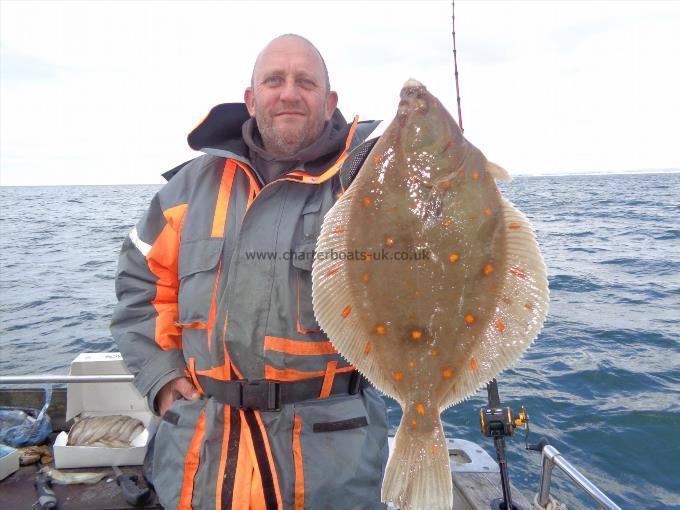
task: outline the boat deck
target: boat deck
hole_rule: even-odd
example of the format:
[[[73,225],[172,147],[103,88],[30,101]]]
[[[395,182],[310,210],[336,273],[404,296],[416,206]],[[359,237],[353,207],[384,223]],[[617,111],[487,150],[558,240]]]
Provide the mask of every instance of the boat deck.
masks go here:
[[[62,485],[52,484],[56,496],[59,510],[126,510],[134,508],[157,509],[162,509],[154,493],[147,504],[142,507],[133,507],[126,502],[114,478],[112,473],[109,469],[110,476],[95,484]],[[36,464],[29,466],[24,466],[4,480],[0,482],[0,510],[34,510],[38,509],[36,491],[34,485],[35,478],[40,465]],[[133,473],[141,476],[141,466],[120,467],[124,473]],[[89,469],[70,470],[66,469],[60,470],[65,472],[72,471],[104,472],[106,469],[88,468]]]
[[[503,498],[497,464],[480,446],[468,441],[456,439],[449,441],[449,446],[454,494],[454,510],[489,510],[494,500]],[[133,507],[126,502],[110,468],[85,468],[71,470],[65,469],[59,471],[107,472],[111,475],[93,485],[52,485],[60,510],[127,510],[135,508],[162,509],[153,491],[150,501],[143,507]],[[0,510],[37,510],[38,506],[34,483],[40,464],[22,467],[0,483]],[[43,390],[0,389],[0,406],[42,407]],[[49,412],[55,433],[67,427],[64,421],[66,394],[64,389],[54,389]],[[512,490],[513,503],[519,510],[530,510],[532,506],[513,485]],[[147,486],[143,480],[141,466],[123,466],[121,472],[138,474],[141,486]]]

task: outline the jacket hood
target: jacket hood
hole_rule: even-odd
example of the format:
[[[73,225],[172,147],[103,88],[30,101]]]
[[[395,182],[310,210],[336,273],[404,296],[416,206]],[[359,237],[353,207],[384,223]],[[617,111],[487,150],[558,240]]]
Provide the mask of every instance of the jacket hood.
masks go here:
[[[211,152],[210,149],[228,151],[241,156],[247,155],[246,146],[241,138],[242,126],[250,117],[245,103],[224,103],[213,107],[205,118],[189,133],[187,140],[190,147],[195,150],[205,152]]]

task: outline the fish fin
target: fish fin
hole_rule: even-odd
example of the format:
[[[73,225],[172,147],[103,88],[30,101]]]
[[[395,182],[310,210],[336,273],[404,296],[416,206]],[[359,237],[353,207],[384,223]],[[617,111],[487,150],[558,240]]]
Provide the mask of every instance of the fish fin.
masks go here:
[[[487,160],[486,166],[486,170],[495,180],[500,181],[508,182],[512,181],[512,178],[506,170],[498,165]]]
[[[453,505],[453,494],[448,449],[439,415],[437,413],[435,431],[417,432],[403,418],[396,434],[394,448],[387,464],[381,492],[381,501],[393,503],[397,507],[403,509],[451,509]]]
[[[470,354],[470,361],[458,378],[454,378],[451,388],[442,398],[442,410],[461,401],[464,397],[473,393],[481,386],[494,377],[522,355],[539,334],[548,312],[549,304],[549,293],[546,267],[531,225],[526,216],[505,199],[502,199],[503,222],[501,226],[506,232],[506,252],[503,258],[505,265],[496,269],[503,272],[497,291],[499,296],[497,310],[489,319],[481,331],[481,338]]]
[[[355,364],[360,360],[362,365],[361,373],[375,386],[384,393],[399,401],[399,393],[375,360],[374,354],[365,353],[368,339],[358,313],[359,304],[354,302],[353,295],[359,295],[359,292],[352,292],[352,285],[344,268],[347,261],[333,260],[329,257],[316,257],[313,262],[312,277],[313,286],[312,291],[313,309],[317,320],[336,348],[350,363]],[[316,247],[316,253],[347,253],[349,233],[346,227],[349,222],[352,200],[357,192],[356,179],[325,216]]]

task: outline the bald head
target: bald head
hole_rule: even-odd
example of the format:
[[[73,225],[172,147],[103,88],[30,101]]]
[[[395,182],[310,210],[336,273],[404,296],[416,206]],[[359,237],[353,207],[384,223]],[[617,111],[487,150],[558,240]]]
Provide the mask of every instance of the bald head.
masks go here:
[[[330,119],[337,105],[337,94],[330,90],[328,74],[325,63],[316,47],[308,40],[295,34],[288,34],[275,38],[261,51],[256,60],[251,77],[251,86],[245,90],[244,99],[250,115],[255,118],[265,149],[277,158],[289,157],[316,140],[323,130],[326,121]]]
[[[330,82],[327,67],[324,59],[320,52],[313,43],[304,37],[297,34],[290,33],[288,34],[284,34],[273,39],[257,56],[251,75],[251,87],[254,87],[254,83],[255,73],[262,56],[272,45],[276,46],[276,42],[282,39],[293,39],[304,45],[308,46],[308,48],[318,56],[323,72],[326,89],[326,91],[330,91]]]

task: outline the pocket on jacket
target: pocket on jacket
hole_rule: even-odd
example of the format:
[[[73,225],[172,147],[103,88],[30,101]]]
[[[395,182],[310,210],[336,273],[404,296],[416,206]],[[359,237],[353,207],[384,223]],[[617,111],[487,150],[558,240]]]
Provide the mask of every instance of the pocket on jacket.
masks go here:
[[[207,323],[218,267],[223,245],[223,238],[215,238],[184,243],[180,248],[178,267],[179,286],[178,305],[178,324],[190,324],[198,322]]]
[[[295,405],[295,420],[293,432],[294,457],[302,462],[295,462],[296,497],[300,497],[300,489],[304,488],[304,509],[326,508],[342,510],[349,509],[384,508],[380,503],[380,491],[384,461],[384,439],[387,435],[385,422],[371,423],[372,416],[367,411],[363,397],[359,394]]]
[[[312,278],[311,274],[316,240],[299,243],[294,248],[295,255],[291,261],[295,269],[296,281],[296,295],[295,295],[297,315],[296,320],[296,331],[303,334],[320,332],[321,330],[314,314],[312,300]]]
[[[153,462],[153,480],[155,487],[159,490],[158,495],[163,508],[177,508],[182,488],[186,457],[189,447],[196,432],[196,428],[199,418],[204,411],[206,400],[190,401],[179,399],[174,402],[168,412],[169,418],[161,421],[156,433]]]

